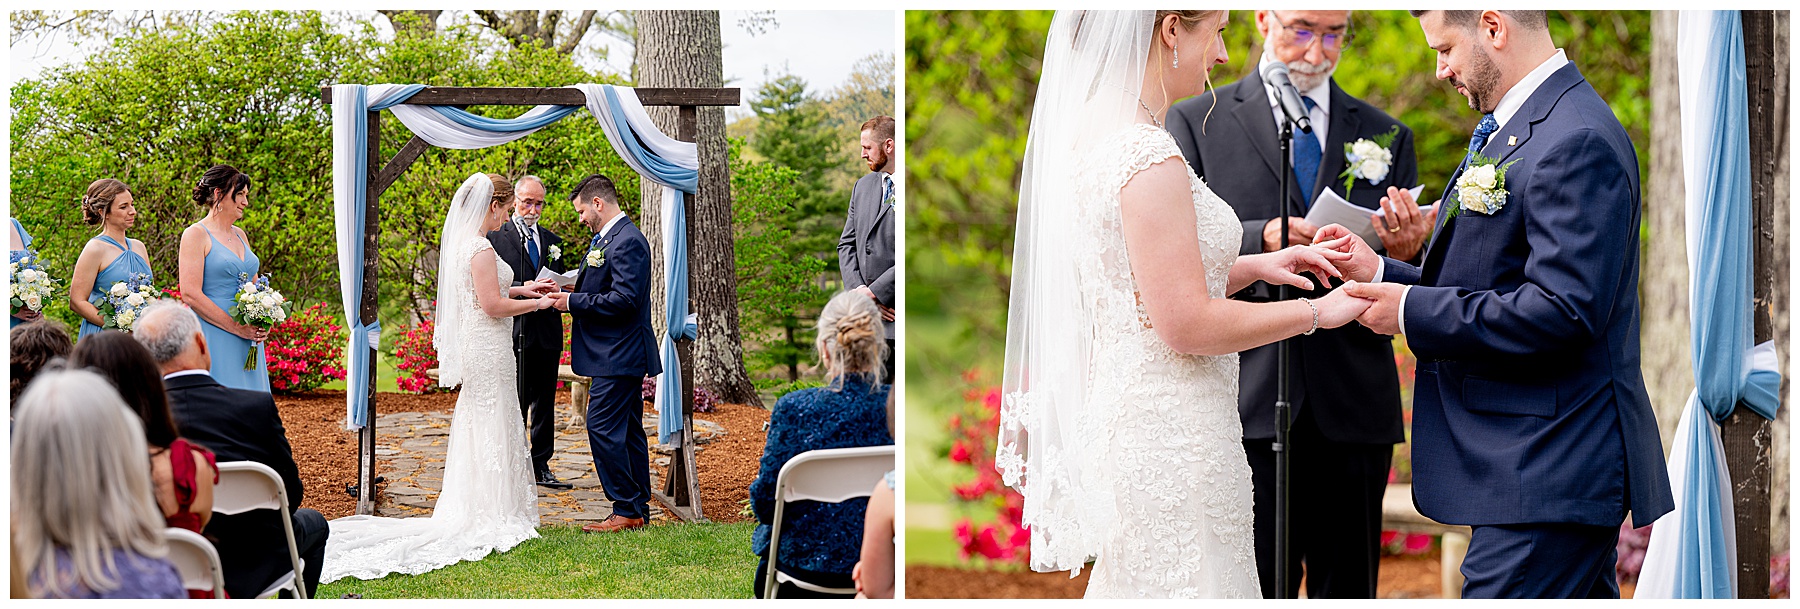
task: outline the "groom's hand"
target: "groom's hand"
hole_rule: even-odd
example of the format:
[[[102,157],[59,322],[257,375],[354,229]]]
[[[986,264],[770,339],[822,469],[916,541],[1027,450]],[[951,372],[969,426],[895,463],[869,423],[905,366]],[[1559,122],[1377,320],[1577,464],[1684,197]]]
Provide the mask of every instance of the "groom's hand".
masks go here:
[[[552,300],[554,308],[560,311],[569,311],[569,294],[564,292],[555,292],[545,295]]]
[[[1389,283],[1356,283],[1346,285],[1342,288],[1348,295],[1375,301],[1356,320],[1371,330],[1381,334],[1394,335],[1400,333],[1399,320],[1401,299],[1407,286]]]
[[[1373,281],[1376,272],[1383,263],[1380,255],[1376,254],[1362,238],[1347,228],[1337,224],[1331,224],[1319,229],[1315,237],[1315,246],[1350,254],[1349,259],[1333,262],[1346,279],[1365,283]]]

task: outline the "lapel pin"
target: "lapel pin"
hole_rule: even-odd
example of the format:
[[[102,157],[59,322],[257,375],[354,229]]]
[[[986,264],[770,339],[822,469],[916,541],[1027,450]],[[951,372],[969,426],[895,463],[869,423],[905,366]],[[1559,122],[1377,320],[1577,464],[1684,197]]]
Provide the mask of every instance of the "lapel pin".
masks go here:
[[[1517,142],[1516,136],[1510,136],[1509,134],[1508,146],[1515,146]]]

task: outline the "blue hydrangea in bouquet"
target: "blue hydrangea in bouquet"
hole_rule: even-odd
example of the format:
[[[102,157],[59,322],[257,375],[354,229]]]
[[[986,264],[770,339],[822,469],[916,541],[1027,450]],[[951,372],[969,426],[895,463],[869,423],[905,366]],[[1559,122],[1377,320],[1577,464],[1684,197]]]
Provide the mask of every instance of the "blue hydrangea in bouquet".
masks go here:
[[[11,314],[16,315],[23,309],[41,312],[43,307],[50,299],[57,286],[57,281],[42,269],[37,251],[29,250],[11,251],[10,272],[11,283],[10,294]]]
[[[239,273],[240,288],[233,298],[233,304],[227,312],[231,318],[239,323],[265,329],[271,328],[285,321],[291,312],[293,305],[279,292],[269,286],[270,276],[266,274],[252,278],[248,273]],[[260,349],[260,340],[249,351],[244,366],[244,370],[255,370]]]
[[[151,302],[157,299],[160,293],[151,283],[151,276],[146,273],[134,273],[125,280],[116,282],[105,291],[101,300],[96,303],[103,321],[102,329],[115,329],[128,332],[132,331],[140,313]]]

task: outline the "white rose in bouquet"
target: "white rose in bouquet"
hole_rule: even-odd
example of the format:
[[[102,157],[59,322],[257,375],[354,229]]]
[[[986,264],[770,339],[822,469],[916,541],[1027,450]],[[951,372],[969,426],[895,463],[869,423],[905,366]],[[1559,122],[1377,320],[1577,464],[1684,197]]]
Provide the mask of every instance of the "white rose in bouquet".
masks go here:
[[[117,282],[109,289],[109,295],[117,297],[125,297],[130,291],[125,282]]]

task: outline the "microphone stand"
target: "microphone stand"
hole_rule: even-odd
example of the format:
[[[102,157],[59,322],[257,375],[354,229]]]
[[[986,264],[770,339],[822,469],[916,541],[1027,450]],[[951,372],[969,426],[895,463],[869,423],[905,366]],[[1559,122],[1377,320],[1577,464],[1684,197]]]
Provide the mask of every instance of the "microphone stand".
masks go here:
[[[1278,382],[1275,407],[1276,422],[1275,437],[1272,447],[1276,461],[1275,515],[1275,585],[1277,598],[1288,598],[1290,539],[1289,515],[1290,509],[1289,491],[1291,458],[1289,453],[1290,373],[1291,343],[1295,339],[1291,337],[1278,342]],[[1287,161],[1281,174],[1280,225],[1282,250],[1290,246],[1289,227],[1289,201],[1293,179],[1292,156],[1293,120],[1281,120],[1280,157]],[[1278,287],[1278,301],[1289,300],[1289,286],[1281,283]]]

